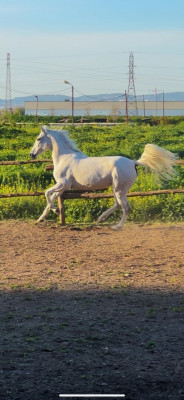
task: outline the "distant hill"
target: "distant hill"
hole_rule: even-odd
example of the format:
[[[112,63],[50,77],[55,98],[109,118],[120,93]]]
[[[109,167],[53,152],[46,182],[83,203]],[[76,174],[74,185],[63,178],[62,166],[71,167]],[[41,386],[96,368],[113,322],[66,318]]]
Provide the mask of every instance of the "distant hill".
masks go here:
[[[125,100],[125,98],[124,94],[120,93],[112,93],[108,94],[88,95],[78,96],[80,97],[75,97],[75,102],[78,101],[116,101]],[[40,95],[42,94],[38,95],[38,100],[41,101],[63,101],[68,100],[72,101],[70,96],[62,95]],[[12,99],[12,107],[24,107],[24,101],[34,101],[36,100],[35,96],[27,96],[25,97],[16,97]],[[184,92],[173,92],[164,94],[165,101],[184,101]],[[144,99],[147,100],[151,101],[155,101],[155,94],[150,94],[148,95],[144,95]],[[163,99],[163,94],[158,92],[157,97],[157,101],[162,101]],[[5,105],[5,101],[4,99],[0,99],[0,107],[4,107]],[[143,95],[138,95],[136,100],[142,101],[143,97]]]
[[[184,101],[184,92],[173,92],[169,93],[164,93],[164,99],[166,101]],[[148,95],[144,95],[145,100],[154,101],[155,101],[155,94],[152,94]],[[163,94],[162,92],[158,92],[160,93],[157,93],[157,101],[162,101],[163,99]],[[137,100],[142,100],[143,96],[137,96]]]

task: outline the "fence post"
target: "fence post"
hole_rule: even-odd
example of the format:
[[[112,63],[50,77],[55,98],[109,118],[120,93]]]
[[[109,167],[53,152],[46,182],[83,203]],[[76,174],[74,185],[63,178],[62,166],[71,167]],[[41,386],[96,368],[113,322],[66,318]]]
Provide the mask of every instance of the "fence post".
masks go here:
[[[58,201],[59,215],[59,220],[61,224],[61,225],[65,225],[65,215],[64,200],[62,195],[58,197]]]

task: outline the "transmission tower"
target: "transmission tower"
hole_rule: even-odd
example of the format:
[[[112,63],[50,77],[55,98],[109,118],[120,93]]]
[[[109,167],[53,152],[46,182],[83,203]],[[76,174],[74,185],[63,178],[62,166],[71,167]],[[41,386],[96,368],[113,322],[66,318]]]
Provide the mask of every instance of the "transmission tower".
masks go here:
[[[10,65],[10,53],[7,53],[7,61],[6,78],[6,107],[5,105],[6,110],[10,111],[12,110],[11,101],[11,82]]]
[[[133,115],[138,116],[138,112],[136,94],[135,90],[134,75],[134,59],[133,52],[131,52],[129,56],[129,76],[128,91],[127,95],[128,105],[128,111],[129,115]]]

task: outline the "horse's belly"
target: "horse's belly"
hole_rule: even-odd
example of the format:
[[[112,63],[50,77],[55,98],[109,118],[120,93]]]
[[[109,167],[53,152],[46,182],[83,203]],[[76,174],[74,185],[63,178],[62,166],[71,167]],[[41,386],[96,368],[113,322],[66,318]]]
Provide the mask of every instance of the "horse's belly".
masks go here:
[[[77,189],[86,190],[84,189],[89,189],[93,190],[102,189],[106,188],[112,185],[112,171],[115,160],[115,157],[89,157],[79,161],[77,164],[72,164],[72,173],[73,177],[72,182],[72,188]]]
[[[74,189],[87,190],[87,189],[92,190],[104,189],[109,187],[110,185],[111,187],[112,182],[110,177],[101,177],[97,179],[91,178],[91,180],[89,175],[87,179],[83,178],[84,179],[79,179],[73,178],[72,187],[70,188]]]

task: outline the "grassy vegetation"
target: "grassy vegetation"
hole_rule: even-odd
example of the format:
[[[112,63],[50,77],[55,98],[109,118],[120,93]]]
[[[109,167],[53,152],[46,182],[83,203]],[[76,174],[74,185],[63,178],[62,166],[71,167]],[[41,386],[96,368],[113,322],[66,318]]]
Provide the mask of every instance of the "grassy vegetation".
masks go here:
[[[180,158],[184,158],[184,148],[183,144],[184,134],[184,118],[169,118],[164,125],[159,119],[150,118],[149,123],[144,123],[139,119],[135,119],[133,124],[127,124],[122,120],[122,125],[104,127],[95,125],[91,126],[84,125],[76,127],[67,126],[71,137],[82,151],[89,156],[122,155],[132,159],[139,159],[146,143],[154,143],[178,154]],[[20,121],[25,122],[25,117],[17,113],[16,115],[6,115],[0,122],[0,160],[29,160],[29,152],[40,130],[39,122],[44,124],[55,118],[48,117],[36,122],[31,118],[30,124],[20,125],[15,124]],[[45,164],[35,164],[16,166],[0,166],[0,193],[27,192],[44,190],[54,183],[51,171],[45,171]],[[184,196],[180,194],[175,195],[147,197],[130,199],[131,210],[129,221],[139,221],[143,222],[152,220],[173,221],[179,221],[183,220]],[[0,219],[11,218],[37,218],[41,213],[45,205],[45,197],[0,199]],[[66,219],[68,223],[77,221],[92,222],[108,207],[112,204],[113,200],[75,200],[66,202]],[[161,188],[182,188],[184,184],[184,170],[183,166],[176,167],[178,174],[172,181],[162,184],[158,183],[151,174],[145,174],[143,169],[139,167],[139,176],[131,191],[154,190]],[[39,158],[49,158],[52,154],[46,153]],[[118,211],[111,219],[120,218]],[[48,218],[56,219],[53,213]]]

